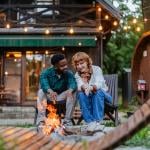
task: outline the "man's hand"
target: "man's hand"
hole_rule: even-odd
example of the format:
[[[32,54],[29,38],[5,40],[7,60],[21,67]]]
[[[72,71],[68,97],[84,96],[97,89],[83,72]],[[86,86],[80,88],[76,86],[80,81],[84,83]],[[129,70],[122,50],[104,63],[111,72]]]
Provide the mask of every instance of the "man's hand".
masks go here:
[[[55,103],[56,103],[57,97],[57,93],[53,91],[50,89],[48,91],[47,97],[48,95],[48,98],[54,102]]]
[[[67,92],[67,97],[73,98],[73,93],[72,95],[73,90],[71,89],[69,89],[65,92]]]

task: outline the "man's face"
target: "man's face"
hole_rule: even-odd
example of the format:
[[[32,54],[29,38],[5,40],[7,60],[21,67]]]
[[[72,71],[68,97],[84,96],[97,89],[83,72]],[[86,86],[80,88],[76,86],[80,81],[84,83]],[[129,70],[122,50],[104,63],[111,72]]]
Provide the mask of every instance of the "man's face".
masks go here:
[[[56,68],[58,72],[59,73],[63,73],[64,71],[68,69],[67,59],[66,61],[66,59],[62,59],[64,60],[60,60],[56,65]]]
[[[86,71],[88,68],[88,63],[84,60],[79,60],[76,64],[76,68],[78,72],[82,72],[81,73]]]

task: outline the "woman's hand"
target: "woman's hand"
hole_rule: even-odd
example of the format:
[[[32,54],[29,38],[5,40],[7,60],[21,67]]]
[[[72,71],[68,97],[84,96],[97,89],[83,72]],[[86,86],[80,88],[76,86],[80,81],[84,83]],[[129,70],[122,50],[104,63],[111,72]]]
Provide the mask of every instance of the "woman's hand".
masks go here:
[[[92,92],[96,92],[97,90],[97,86],[95,85],[89,86],[92,88],[90,88]]]
[[[85,84],[81,86],[81,90],[88,96],[90,92],[90,88],[88,84]]]

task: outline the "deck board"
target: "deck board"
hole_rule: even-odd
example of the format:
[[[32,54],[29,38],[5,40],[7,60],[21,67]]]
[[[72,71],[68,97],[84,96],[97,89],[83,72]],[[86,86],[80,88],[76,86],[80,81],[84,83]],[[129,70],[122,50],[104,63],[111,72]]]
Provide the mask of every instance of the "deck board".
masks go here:
[[[34,134],[28,139],[18,145],[18,150],[25,150],[33,144],[36,143],[36,142],[41,140],[44,136],[45,135],[37,135],[36,133]]]
[[[4,147],[7,150],[15,149],[16,150],[47,150],[51,149],[56,150],[70,150],[91,149],[95,150],[100,149],[110,149],[114,148],[117,144],[121,144],[123,142],[129,137],[135,133],[134,131],[136,131],[140,130],[143,126],[148,124],[150,120],[150,99],[149,101],[142,105],[126,122],[117,127],[113,130],[92,142],[79,142],[69,143],[69,141],[60,141],[53,139],[52,138],[52,137],[37,133],[38,132],[34,129],[36,128],[31,128],[11,127],[7,127],[1,126],[0,129],[0,137],[2,138],[1,142],[2,141],[0,146]]]

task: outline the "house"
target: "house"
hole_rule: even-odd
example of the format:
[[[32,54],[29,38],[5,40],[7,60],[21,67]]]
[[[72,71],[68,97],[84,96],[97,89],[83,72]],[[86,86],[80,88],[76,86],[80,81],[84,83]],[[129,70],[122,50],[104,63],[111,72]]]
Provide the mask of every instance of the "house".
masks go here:
[[[8,0],[2,0],[0,3],[0,80],[0,105],[36,105],[36,97],[39,86],[39,76],[41,71],[45,68],[51,65],[49,60],[54,53],[65,53],[70,63],[72,55],[78,51],[83,51],[88,53],[92,58],[95,64],[103,66],[103,54],[105,46],[111,35],[111,31],[116,30],[119,24],[120,16],[121,18],[119,11],[107,0],[81,0],[83,1],[75,0],[70,1],[68,0],[20,0],[16,1]]]

